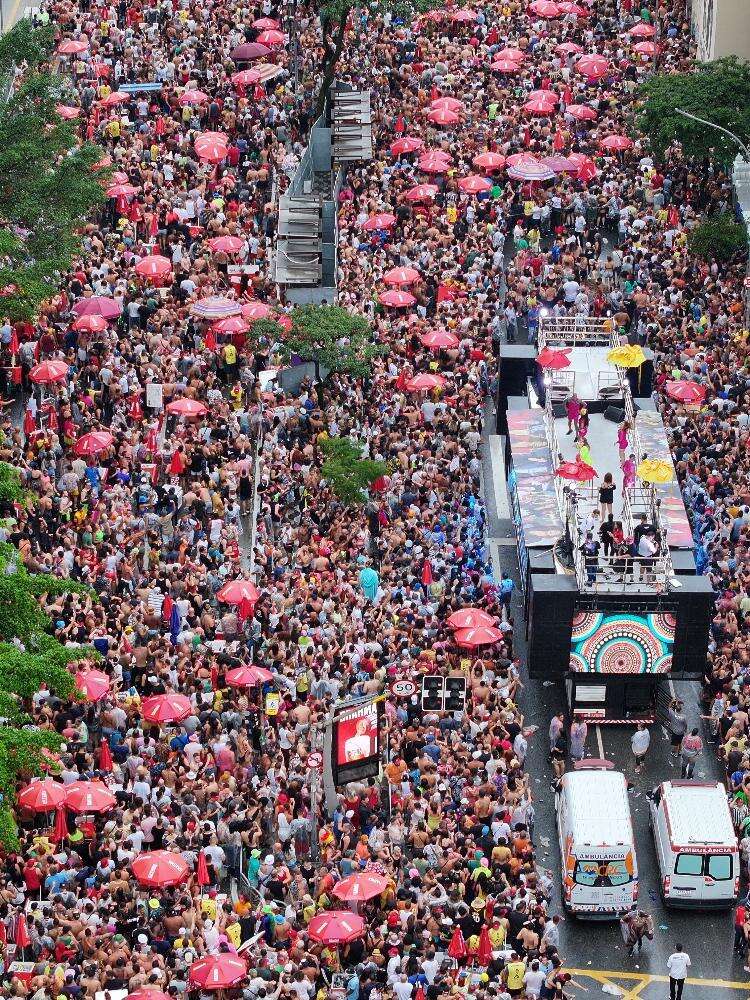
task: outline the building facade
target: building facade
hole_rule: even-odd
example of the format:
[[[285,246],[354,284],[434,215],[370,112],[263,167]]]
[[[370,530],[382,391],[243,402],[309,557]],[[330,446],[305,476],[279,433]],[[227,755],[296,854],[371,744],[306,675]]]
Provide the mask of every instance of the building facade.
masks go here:
[[[697,56],[700,61],[710,61],[734,54],[742,59],[750,60],[750,0],[692,0],[692,25],[697,44]]]

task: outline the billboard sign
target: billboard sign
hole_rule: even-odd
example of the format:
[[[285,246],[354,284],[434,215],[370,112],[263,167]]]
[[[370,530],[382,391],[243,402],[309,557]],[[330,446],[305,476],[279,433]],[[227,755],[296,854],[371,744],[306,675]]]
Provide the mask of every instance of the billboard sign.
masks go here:
[[[382,710],[382,700],[373,700],[342,708],[335,716],[332,729],[332,767],[335,784],[340,785],[378,775],[380,767],[381,750],[380,741],[380,718]]]

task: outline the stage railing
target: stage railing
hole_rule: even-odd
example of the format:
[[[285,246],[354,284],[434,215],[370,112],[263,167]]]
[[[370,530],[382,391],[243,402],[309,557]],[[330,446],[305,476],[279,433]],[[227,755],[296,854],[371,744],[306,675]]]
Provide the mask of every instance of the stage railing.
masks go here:
[[[580,316],[540,316],[538,332],[538,343],[540,351],[546,346],[558,343],[564,346],[595,345],[616,347],[620,345],[620,340],[611,318]]]

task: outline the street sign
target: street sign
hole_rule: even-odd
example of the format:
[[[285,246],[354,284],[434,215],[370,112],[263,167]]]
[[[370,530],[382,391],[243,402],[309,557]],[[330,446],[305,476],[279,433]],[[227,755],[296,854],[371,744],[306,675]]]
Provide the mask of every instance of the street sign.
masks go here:
[[[390,690],[393,695],[397,697],[408,698],[415,694],[417,690],[417,686],[413,681],[406,679],[394,680],[390,685]]]
[[[317,751],[314,751],[307,756],[307,764],[309,768],[318,770],[322,769],[323,763],[323,754]]]

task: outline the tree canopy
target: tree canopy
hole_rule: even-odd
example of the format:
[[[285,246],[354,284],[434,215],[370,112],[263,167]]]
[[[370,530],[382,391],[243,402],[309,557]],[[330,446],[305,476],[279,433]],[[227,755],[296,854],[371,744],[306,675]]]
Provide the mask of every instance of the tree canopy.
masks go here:
[[[54,277],[69,266],[79,252],[81,244],[77,231],[93,209],[105,200],[100,175],[92,169],[103,153],[95,144],[79,142],[74,122],[62,121],[56,106],[63,98],[63,81],[49,72],[34,70],[24,76],[23,81],[0,111],[0,287],[14,289],[13,294],[3,296],[2,309],[13,319],[32,319],[40,303],[56,291]],[[25,19],[0,40],[0,75],[7,60],[18,61],[25,55],[25,61],[34,65],[42,62],[50,48],[47,28],[33,29]]]
[[[687,157],[708,158],[725,163],[733,161],[739,151],[736,143],[721,133],[677,114],[678,108],[710,121],[736,134],[743,143],[750,143],[750,63],[740,61],[735,57],[729,57],[699,65],[690,73],[658,74],[643,84],[640,91],[643,103],[638,125],[647,137],[656,155],[660,157],[673,142],[679,141]]]
[[[715,259],[719,262],[726,262],[740,252],[747,252],[747,231],[745,226],[735,221],[729,212],[706,217],[688,234],[688,245],[691,252],[702,260],[710,261]]]
[[[363,458],[361,449],[348,438],[332,437],[322,441],[321,445],[325,458],[321,471],[323,477],[329,484],[336,497],[348,507],[362,502],[365,498],[365,491],[378,478],[387,474],[389,466],[384,462]]]

